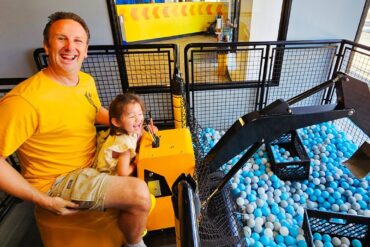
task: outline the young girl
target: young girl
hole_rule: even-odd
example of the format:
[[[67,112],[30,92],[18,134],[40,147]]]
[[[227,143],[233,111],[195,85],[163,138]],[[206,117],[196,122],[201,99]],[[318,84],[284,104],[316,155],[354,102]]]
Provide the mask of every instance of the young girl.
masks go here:
[[[136,154],[136,148],[143,131],[144,115],[143,116],[145,110],[144,103],[140,97],[131,93],[126,93],[115,96],[117,97],[111,102],[109,109],[110,130],[109,135],[102,146],[98,154],[96,167],[99,171],[124,176],[132,175],[136,168],[136,165],[132,162]]]

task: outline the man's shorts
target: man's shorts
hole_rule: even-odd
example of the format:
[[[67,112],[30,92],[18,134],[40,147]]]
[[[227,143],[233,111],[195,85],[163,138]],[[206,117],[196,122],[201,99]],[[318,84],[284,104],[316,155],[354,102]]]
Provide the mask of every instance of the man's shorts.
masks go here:
[[[104,199],[106,192],[106,187],[109,179],[109,175],[105,173],[101,173],[95,169],[91,168],[85,168],[83,169],[79,169],[68,174],[63,176],[59,176],[54,183],[48,193],[51,196],[57,196],[63,198],[63,199],[72,201],[80,205],[79,209],[99,210],[104,211]]]

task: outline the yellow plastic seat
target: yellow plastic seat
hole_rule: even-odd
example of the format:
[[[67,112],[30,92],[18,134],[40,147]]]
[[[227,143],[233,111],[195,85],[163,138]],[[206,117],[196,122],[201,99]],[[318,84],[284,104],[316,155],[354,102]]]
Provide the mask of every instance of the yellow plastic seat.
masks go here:
[[[42,240],[45,247],[73,247],[78,246],[101,247],[118,247],[123,245],[124,239],[123,235],[118,226],[117,222],[118,210],[106,210],[105,212],[93,211],[81,211],[74,215],[66,216],[59,216],[37,206],[35,209],[35,216]]]
[[[59,216],[39,207],[35,207],[35,216],[42,240],[45,247],[74,247],[78,246],[101,247],[118,247],[124,245],[124,237],[118,226],[117,217],[118,219],[118,210],[109,209],[104,212],[96,211],[82,211],[70,216]],[[150,213],[156,205],[156,198],[151,194],[151,206]]]

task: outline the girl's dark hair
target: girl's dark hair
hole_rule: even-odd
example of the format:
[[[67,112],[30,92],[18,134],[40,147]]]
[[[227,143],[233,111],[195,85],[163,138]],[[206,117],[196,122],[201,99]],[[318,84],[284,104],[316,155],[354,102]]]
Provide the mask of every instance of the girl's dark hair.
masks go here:
[[[68,20],[73,20],[79,23],[84,29],[87,35],[87,43],[89,43],[90,36],[90,32],[88,27],[84,20],[81,17],[74,13],[70,12],[56,12],[54,13],[48,17],[49,20],[45,27],[43,31],[43,35],[44,43],[48,45],[49,39],[50,28],[52,24],[59,20],[70,19]]]
[[[110,135],[116,135],[127,134],[127,132],[122,128],[117,127],[112,123],[112,119],[114,118],[118,120],[120,119],[122,114],[124,111],[125,106],[131,103],[138,103],[141,107],[143,112],[145,112],[145,106],[143,101],[138,95],[131,93],[123,93],[125,94],[120,94],[116,96],[116,97],[111,103],[109,107],[109,115],[110,131]]]

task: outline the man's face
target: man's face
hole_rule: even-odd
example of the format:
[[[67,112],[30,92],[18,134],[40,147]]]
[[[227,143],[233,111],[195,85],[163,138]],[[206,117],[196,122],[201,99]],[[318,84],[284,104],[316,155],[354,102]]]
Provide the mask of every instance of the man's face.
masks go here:
[[[49,38],[48,42],[43,45],[49,57],[49,69],[53,70],[54,73],[61,76],[76,75],[80,70],[83,60],[87,57],[88,39],[86,32],[82,26],[78,22],[68,19],[63,20],[59,20],[53,23],[50,28],[49,33]]]

